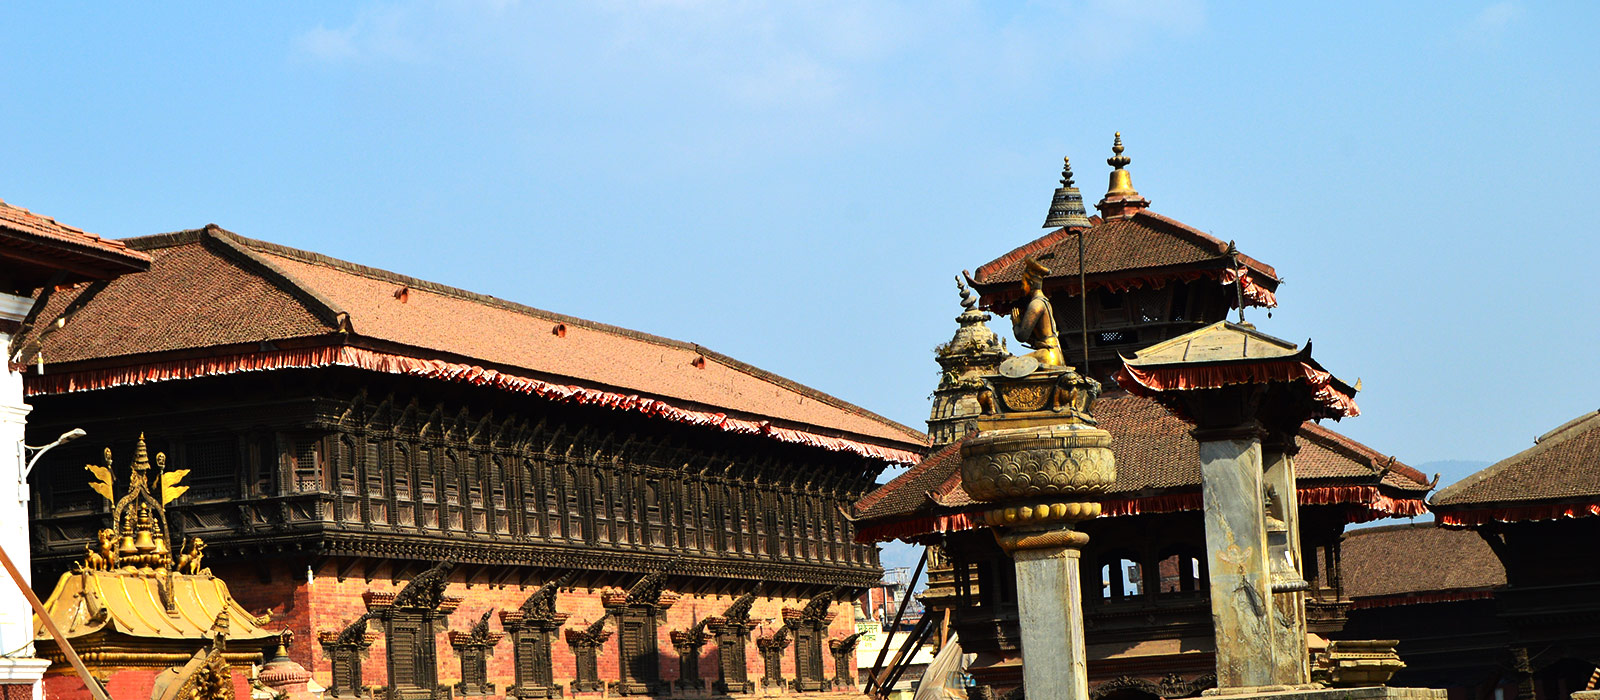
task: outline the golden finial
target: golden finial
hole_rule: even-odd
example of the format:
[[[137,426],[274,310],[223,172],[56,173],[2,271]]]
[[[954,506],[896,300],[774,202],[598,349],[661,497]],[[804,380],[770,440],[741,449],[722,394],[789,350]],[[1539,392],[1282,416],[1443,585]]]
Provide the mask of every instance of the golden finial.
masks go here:
[[[1138,194],[1131,184],[1131,174],[1123,168],[1130,163],[1132,159],[1122,154],[1125,150],[1120,137],[1120,132],[1116,132],[1113,149],[1115,155],[1107,160],[1108,164],[1115,168],[1110,174],[1109,188],[1105,199],[1138,198]]]
[[[1073,176],[1070,164],[1070,157],[1063,157],[1063,167],[1062,176],[1060,182],[1062,187],[1069,188],[1074,186]]]
[[[1123,155],[1125,149],[1121,141],[1120,132],[1115,132],[1114,137],[1114,144],[1112,148],[1115,156],[1107,160],[1108,164],[1120,169],[1132,162],[1131,159]]]

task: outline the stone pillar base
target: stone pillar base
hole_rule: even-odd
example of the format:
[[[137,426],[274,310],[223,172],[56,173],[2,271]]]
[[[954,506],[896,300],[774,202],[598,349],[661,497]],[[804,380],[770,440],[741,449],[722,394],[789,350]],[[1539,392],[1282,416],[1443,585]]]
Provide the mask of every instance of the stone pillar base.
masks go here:
[[[0,657],[0,700],[37,700],[42,697],[40,683],[45,672],[51,664],[50,660],[31,657]]]
[[[1441,689],[1377,686],[1346,688],[1304,688],[1298,689],[1285,686],[1263,686],[1257,687],[1217,688],[1203,691],[1202,697],[1226,697],[1231,700],[1446,700],[1448,691]]]

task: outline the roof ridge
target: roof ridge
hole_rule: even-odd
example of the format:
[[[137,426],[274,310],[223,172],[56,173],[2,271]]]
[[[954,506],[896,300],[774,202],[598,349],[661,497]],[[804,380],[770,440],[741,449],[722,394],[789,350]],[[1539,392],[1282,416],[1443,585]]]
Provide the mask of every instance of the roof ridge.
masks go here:
[[[1429,501],[1429,505],[1472,505],[1446,502],[1468,488],[1497,476],[1511,465],[1524,459],[1547,451],[1579,435],[1586,434],[1588,430],[1574,430],[1579,426],[1600,416],[1600,411],[1592,411],[1568,421],[1538,438],[1533,445],[1494,463],[1444,488],[1438,490]],[[1511,500],[1562,500],[1547,498],[1513,499]],[[1496,501],[1483,501],[1489,503]]]
[[[321,254],[244,236],[211,224],[203,228],[142,237],[127,240],[152,247],[169,247],[194,242],[210,231],[221,232],[232,238],[233,243],[256,252],[282,256],[310,264],[327,266],[340,271],[476,303],[484,304],[556,323],[573,325],[604,333],[697,353],[729,368],[820,402],[842,411],[878,422],[903,432],[914,441],[926,443],[926,434],[847,401],[691,342],[678,340],[543,309]],[[345,328],[349,327],[349,315],[280,268],[255,255],[255,259],[325,307],[333,315],[343,314]],[[335,320],[329,324],[339,329],[339,322]]]
[[[990,275],[1013,264],[1018,260],[1042,249],[1050,246],[1072,234],[1067,228],[1061,228],[1043,235],[1030,242],[1017,247],[990,262],[980,266],[974,271],[974,278],[981,283]]]
[[[1309,437],[1314,436],[1323,438],[1326,442],[1319,442],[1326,447],[1335,448],[1354,456],[1366,459],[1376,475],[1385,469],[1376,462],[1379,458],[1394,460],[1386,466],[1389,472],[1401,474],[1412,480],[1419,486],[1425,486],[1430,483],[1425,474],[1401,461],[1394,455],[1386,455],[1355,439],[1314,422],[1308,421],[1302,424],[1301,433]]]
[[[1216,248],[1218,257],[1225,254],[1228,247],[1228,243],[1204,231],[1183,222],[1167,216],[1159,214],[1148,209],[1141,209],[1134,214],[1133,219],[1144,217],[1169,226],[1176,232],[1184,234]],[[1278,275],[1273,267],[1239,251],[1239,258],[1254,267],[1259,271],[1269,275],[1276,281]]]
[[[238,235],[209,223],[202,231],[202,240],[214,241],[224,249],[225,253],[247,268],[253,268],[255,273],[293,297],[333,330],[350,332],[350,314],[342,308],[288,272],[240,243]]]

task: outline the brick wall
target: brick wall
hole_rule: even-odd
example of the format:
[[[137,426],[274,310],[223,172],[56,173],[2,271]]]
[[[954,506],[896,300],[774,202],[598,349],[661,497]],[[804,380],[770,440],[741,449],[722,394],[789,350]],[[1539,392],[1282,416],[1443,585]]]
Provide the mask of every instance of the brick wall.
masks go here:
[[[227,582],[235,598],[251,613],[273,612],[269,629],[291,629],[296,637],[289,656],[312,672],[315,682],[325,687],[331,682],[331,664],[316,640],[318,631],[338,631],[367,611],[361,594],[366,591],[399,591],[408,581],[390,582],[387,566],[378,569],[369,583],[358,569],[341,582],[337,579],[338,561],[333,559],[308,576],[303,567],[298,571],[272,570],[270,583],[261,581],[262,574],[255,565],[220,564],[211,568]],[[468,584],[457,570],[453,576],[447,593],[463,597],[462,605],[449,616],[448,630],[467,631],[487,609],[506,610],[517,608],[538,586],[492,585],[480,581]],[[719,614],[733,602],[733,596],[685,596],[675,603],[657,629],[661,679],[668,682],[679,679],[679,659],[670,642],[670,631],[687,629],[706,616]],[[751,609],[751,620],[756,626],[746,653],[749,678],[759,681],[765,671],[753,638],[774,632],[782,624],[781,609],[804,607],[805,599],[758,598]],[[605,614],[598,590],[578,589],[558,593],[556,609],[570,615],[566,628],[583,628]],[[488,660],[488,677],[501,695],[515,681],[512,644],[509,635],[494,648]],[[460,663],[443,630],[437,636],[438,675],[441,685],[460,681]],[[372,646],[363,665],[364,685],[385,685],[387,676],[385,642],[381,637]],[[576,658],[562,636],[553,647],[553,671],[556,682],[565,686],[575,678]],[[598,667],[602,681],[619,680],[618,636],[614,633],[599,650]],[[853,605],[847,601],[834,604],[835,617],[828,631],[828,638],[841,638],[854,632]],[[717,678],[719,659],[714,639],[702,648],[700,677],[708,682]],[[783,656],[784,678],[794,678],[794,648],[792,643]],[[823,659],[826,679],[835,677],[832,657],[824,646]],[[491,630],[501,630],[498,612],[491,617]],[[375,622],[370,629],[382,631]]]

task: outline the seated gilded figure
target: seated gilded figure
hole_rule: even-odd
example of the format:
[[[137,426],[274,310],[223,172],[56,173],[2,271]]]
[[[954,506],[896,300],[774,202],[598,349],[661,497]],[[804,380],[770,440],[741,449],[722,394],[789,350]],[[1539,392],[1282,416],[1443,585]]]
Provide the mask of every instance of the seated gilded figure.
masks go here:
[[[1043,367],[1059,367],[1065,364],[1051,303],[1042,290],[1044,277],[1051,271],[1032,257],[1025,261],[1022,282],[1024,297],[1010,312],[1015,336],[1021,343],[1035,351],[1023,356],[1034,358]]]

